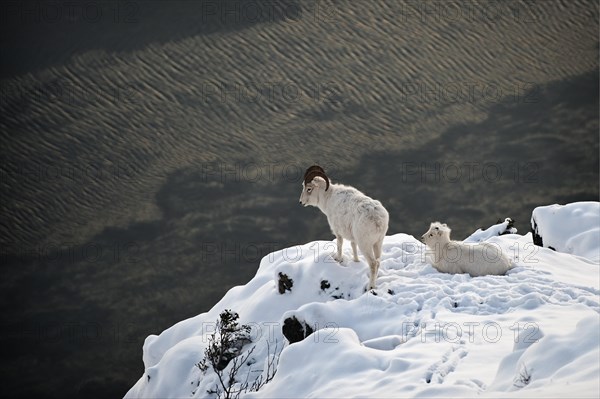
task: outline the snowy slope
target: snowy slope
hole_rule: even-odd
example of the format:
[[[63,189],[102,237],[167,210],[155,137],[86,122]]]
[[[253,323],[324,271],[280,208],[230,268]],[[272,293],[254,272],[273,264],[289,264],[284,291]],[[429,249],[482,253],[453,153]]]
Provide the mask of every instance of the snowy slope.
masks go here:
[[[398,234],[385,238],[376,294],[363,292],[368,282],[368,267],[362,257],[359,263],[352,262],[350,244],[344,246],[345,262],[341,266],[330,258],[336,248],[333,242],[320,241],[275,252],[262,259],[256,275],[248,284],[231,289],[211,311],[178,323],[157,336],[148,336],[143,348],[144,374],[127,394],[127,398],[175,398],[206,397],[218,381],[211,369],[204,376],[195,364],[199,362],[221,311],[228,308],[240,314],[240,322],[252,326],[253,343],[244,347],[245,352],[256,345],[249,360],[238,372],[239,381],[252,380],[265,372],[268,354],[285,344],[274,379],[248,397],[472,397],[599,397],[600,345],[600,278],[598,261],[534,246],[531,235],[509,234],[498,236],[504,229],[499,225],[480,234],[472,241],[484,240],[498,246],[516,264],[507,276],[472,277],[439,273],[425,261],[423,245],[410,235]],[[293,317],[316,331],[299,343],[289,344],[281,332],[284,321]],[[280,272],[292,281],[291,290],[279,291]]]
[[[543,241],[543,247],[551,247],[560,252],[564,252],[585,257],[600,262],[600,248],[597,244],[600,240],[600,202],[589,202],[579,202],[563,205],[556,204],[547,206],[537,207],[532,213],[532,229]]]

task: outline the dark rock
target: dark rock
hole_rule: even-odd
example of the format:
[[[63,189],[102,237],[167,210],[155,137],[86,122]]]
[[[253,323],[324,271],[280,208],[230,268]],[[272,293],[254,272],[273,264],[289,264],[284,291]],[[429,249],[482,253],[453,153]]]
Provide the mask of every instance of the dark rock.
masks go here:
[[[293,286],[293,280],[291,279],[286,275],[280,272],[279,274],[278,289],[280,294],[284,294],[285,292],[286,291],[290,291]]]
[[[508,218],[509,224],[508,222],[507,229],[511,229],[514,228],[515,220],[511,218]]]
[[[506,228],[503,232],[499,233],[499,235],[512,234],[510,230],[515,227],[514,226],[515,221],[511,218],[510,217],[506,219],[508,219],[508,223]],[[498,219],[496,223],[497,224],[503,223],[505,220]]]
[[[293,317],[285,319],[284,324],[282,328],[282,333],[291,344],[297,342],[301,341],[308,336],[314,332],[314,331],[309,325],[304,322],[299,321],[294,315]]]
[[[508,224],[505,231],[499,234],[501,235],[512,234],[510,230],[513,228],[514,228],[514,224],[515,222],[512,218],[508,218]]]
[[[331,287],[330,283],[326,280],[322,280],[320,286],[321,286],[321,290],[325,291],[325,290],[330,288]]]
[[[538,230],[536,221],[532,218],[532,225],[531,231],[533,238],[533,243],[538,246],[543,247],[543,241],[542,237],[538,234]]]
[[[391,295],[395,295],[395,292],[393,290],[389,289],[388,290],[388,294]]]

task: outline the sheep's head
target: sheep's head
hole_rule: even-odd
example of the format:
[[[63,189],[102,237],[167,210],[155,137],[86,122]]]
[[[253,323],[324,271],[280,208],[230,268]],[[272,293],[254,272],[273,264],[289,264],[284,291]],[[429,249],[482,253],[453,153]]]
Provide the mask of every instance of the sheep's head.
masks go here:
[[[450,241],[450,235],[451,229],[445,224],[438,222],[432,222],[429,229],[425,234],[422,235],[422,239],[424,243],[431,247],[432,247],[437,243],[445,241]]]
[[[316,164],[307,169],[304,175],[303,187],[299,202],[304,206],[317,206],[320,194],[329,189],[330,182],[329,179],[322,168]]]

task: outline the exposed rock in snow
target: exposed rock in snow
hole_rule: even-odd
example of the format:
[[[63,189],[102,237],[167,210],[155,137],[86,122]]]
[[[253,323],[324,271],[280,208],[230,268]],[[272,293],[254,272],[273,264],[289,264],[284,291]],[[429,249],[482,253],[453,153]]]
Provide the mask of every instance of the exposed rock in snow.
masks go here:
[[[572,204],[542,206],[534,209],[531,220],[533,239],[535,244],[558,251],[580,256],[596,261],[600,261],[600,202],[577,202]]]
[[[517,230],[514,226],[514,222],[511,218],[507,218],[502,222],[498,221],[498,224],[492,226],[484,230],[479,229],[472,234],[463,241],[466,243],[475,243],[482,242],[492,237],[501,235],[510,234],[516,234]]]
[[[278,275],[279,276],[278,283],[278,289],[280,294],[284,294],[287,291],[291,291],[291,290],[293,286],[293,280],[291,279],[286,275],[280,272]]]
[[[309,336],[314,332],[310,325],[303,321],[300,321],[294,316],[285,319],[283,325],[282,332],[286,339],[291,343],[299,342]]]

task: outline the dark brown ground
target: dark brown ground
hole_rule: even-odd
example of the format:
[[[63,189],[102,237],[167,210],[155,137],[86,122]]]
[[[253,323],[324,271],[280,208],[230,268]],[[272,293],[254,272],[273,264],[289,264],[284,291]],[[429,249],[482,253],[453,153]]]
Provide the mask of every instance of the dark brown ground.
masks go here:
[[[209,309],[230,287],[245,283],[254,275],[261,256],[273,250],[317,239],[332,239],[325,217],[317,210],[299,207],[301,174],[313,161],[322,163],[334,180],[351,184],[382,201],[391,214],[389,233],[422,234],[433,219],[449,223],[458,239],[510,215],[521,233],[528,232],[530,212],[536,205],[598,199],[598,6],[596,1],[478,2],[357,1],[281,2],[260,1],[94,2],[95,8],[67,8],[68,1],[51,10],[42,2],[3,3],[1,31],[0,210],[2,349],[3,395],[50,397],[119,397],[142,375],[141,349],[145,336],[158,333],[178,321]]]

